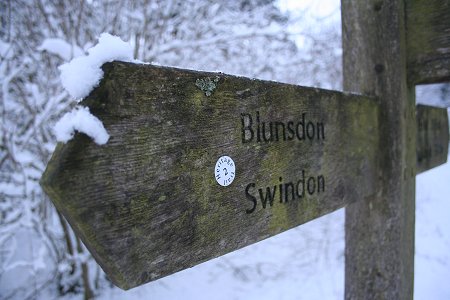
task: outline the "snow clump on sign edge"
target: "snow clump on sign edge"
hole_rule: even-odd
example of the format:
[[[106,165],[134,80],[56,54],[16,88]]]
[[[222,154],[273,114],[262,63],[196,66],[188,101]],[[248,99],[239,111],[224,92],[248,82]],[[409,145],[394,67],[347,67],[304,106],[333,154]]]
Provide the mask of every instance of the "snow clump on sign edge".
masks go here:
[[[88,50],[88,55],[74,58],[68,63],[61,65],[59,69],[61,73],[60,78],[63,86],[71,96],[79,101],[90,93],[99,83],[103,76],[103,72],[101,67],[104,63],[116,60],[127,61],[133,61],[133,53],[131,45],[123,41],[118,37],[103,32],[100,36],[98,44]],[[89,108],[78,106],[71,111],[65,114],[55,125],[54,130],[58,142],[68,142],[73,136],[75,131],[84,133],[91,137],[97,144],[102,145],[108,141],[109,136],[101,121],[89,112]]]
[[[58,141],[65,142],[69,141],[73,136],[75,131],[82,132],[86,134],[92,138],[96,144],[103,145],[109,140],[109,136],[103,125],[101,121],[90,113],[87,107],[78,106],[71,111],[67,113],[56,123],[54,132]]]
[[[88,55],[75,58],[68,63],[61,65],[59,69],[61,73],[60,78],[64,88],[68,91],[71,96],[76,99],[81,99],[87,96],[99,83],[103,76],[103,72],[100,67],[105,63],[115,60],[128,61],[133,61],[133,53],[131,45],[121,40],[119,37],[113,36],[107,33],[101,33],[98,44],[88,50]]]

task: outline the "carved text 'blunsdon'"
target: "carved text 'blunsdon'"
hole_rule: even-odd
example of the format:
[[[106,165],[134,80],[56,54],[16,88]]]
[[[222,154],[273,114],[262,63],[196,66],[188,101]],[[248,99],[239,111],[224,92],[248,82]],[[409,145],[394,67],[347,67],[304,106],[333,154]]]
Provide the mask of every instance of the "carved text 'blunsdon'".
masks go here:
[[[325,140],[325,127],[323,122],[314,122],[307,119],[307,113],[302,113],[297,120],[279,121],[269,121],[269,122],[261,120],[259,111],[256,111],[255,115],[247,113],[241,113],[242,135],[242,143],[257,142],[272,142],[298,140],[298,141],[309,140]]]

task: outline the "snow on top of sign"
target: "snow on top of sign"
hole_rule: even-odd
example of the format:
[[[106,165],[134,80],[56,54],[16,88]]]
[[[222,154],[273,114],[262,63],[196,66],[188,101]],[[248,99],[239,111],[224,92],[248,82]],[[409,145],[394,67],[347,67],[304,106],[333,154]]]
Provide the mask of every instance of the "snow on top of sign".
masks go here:
[[[59,69],[61,73],[60,78],[63,86],[71,96],[79,101],[90,93],[99,83],[103,76],[103,72],[101,67],[104,63],[116,60],[127,61],[133,61],[133,50],[130,44],[123,41],[118,37],[105,33],[100,35],[98,44],[88,50],[88,55],[80,56],[73,59],[68,63],[61,65]],[[105,144],[108,140],[109,136],[101,121],[89,112],[88,108],[78,106],[73,110],[65,115],[56,123],[54,130],[57,140],[61,142],[67,142],[73,137],[75,130],[89,135],[99,145]],[[41,45],[40,49],[50,51],[61,56],[60,54],[66,55],[68,51],[65,51],[69,45],[56,40],[47,40]]]
[[[118,37],[103,32],[100,36],[98,44],[88,50],[88,55],[74,58],[68,63],[61,65],[59,69],[61,73],[60,78],[64,87],[72,97],[79,100],[85,97],[90,93],[92,89],[98,85],[103,76],[103,72],[100,67],[105,63],[115,60],[128,61],[133,61],[133,52],[132,47],[130,44],[123,41]]]
[[[55,125],[55,134],[58,141],[65,142],[69,141],[73,136],[75,131],[83,132],[92,138],[97,144],[101,145],[105,144],[109,140],[109,136],[101,121],[90,113],[88,108],[86,107],[77,106],[75,109],[70,112],[65,114]]]

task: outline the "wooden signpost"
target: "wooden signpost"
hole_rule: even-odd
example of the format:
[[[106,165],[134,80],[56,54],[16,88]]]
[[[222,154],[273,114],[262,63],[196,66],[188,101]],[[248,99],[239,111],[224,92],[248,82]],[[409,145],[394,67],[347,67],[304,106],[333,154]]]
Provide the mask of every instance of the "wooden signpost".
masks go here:
[[[66,144],[59,143],[40,182],[43,188],[114,283],[124,289],[135,287],[259,241],[343,207],[347,207],[346,242],[346,299],[412,297],[414,218],[414,178],[416,174],[446,162],[448,149],[448,123],[446,110],[422,106],[415,107],[413,90],[420,64],[409,56],[410,69],[406,68],[406,44],[403,40],[406,30],[402,21],[406,10],[401,1],[365,1],[343,0],[344,56],[345,89],[362,95],[295,86],[226,75],[120,62],[107,63],[103,67],[105,75],[100,84],[82,103],[102,121],[111,138],[106,145],[99,146],[82,133]],[[448,78],[445,72],[430,79],[434,82]]]
[[[111,279],[121,288],[130,288],[172,273],[256,242],[340,208],[351,202],[376,194],[378,126],[378,106],[375,100],[367,97],[211,73],[205,73],[153,66],[115,62],[104,65],[105,76],[100,85],[83,102],[103,123],[111,137],[106,145],[98,146],[89,138],[80,134],[66,144],[59,144],[40,182],[58,209],[63,213]]]

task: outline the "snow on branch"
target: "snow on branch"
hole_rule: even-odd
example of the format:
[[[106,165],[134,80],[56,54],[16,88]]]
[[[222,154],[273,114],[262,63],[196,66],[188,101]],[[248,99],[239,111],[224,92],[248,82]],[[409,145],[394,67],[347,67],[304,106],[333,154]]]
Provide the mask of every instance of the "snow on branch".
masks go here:
[[[83,55],[83,50],[77,46],[73,46],[69,44],[69,43],[62,39],[56,38],[48,38],[43,41],[41,45],[36,49],[39,51],[46,51],[53,54],[57,55],[66,61],[70,60],[73,57],[77,57]]]
[[[153,54],[156,56],[163,53],[170,52],[180,48],[185,48],[189,47],[192,48],[205,46],[210,45],[216,45],[222,42],[228,42],[232,40],[246,39],[251,38],[262,37],[266,37],[272,39],[277,39],[284,40],[285,32],[281,29],[273,26],[263,30],[258,29],[256,30],[248,30],[240,29],[240,31],[227,35],[219,35],[213,36],[209,38],[205,38],[198,40],[178,40],[171,42],[169,42],[162,46],[157,49],[157,53]],[[280,38],[279,36],[283,36]]]

